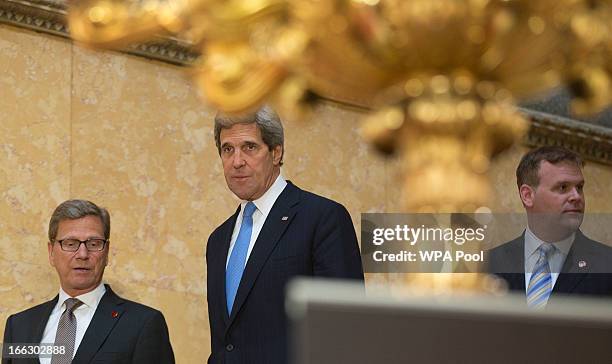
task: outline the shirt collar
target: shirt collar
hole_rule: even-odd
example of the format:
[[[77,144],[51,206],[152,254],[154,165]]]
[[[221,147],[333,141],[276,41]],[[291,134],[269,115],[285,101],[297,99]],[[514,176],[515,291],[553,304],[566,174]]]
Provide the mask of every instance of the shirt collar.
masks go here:
[[[546,243],[540,239],[527,227],[525,233],[525,259],[527,260],[530,256],[534,254],[541,244]],[[558,250],[566,256],[568,253],[575,238],[575,232],[568,237],[560,241],[554,242],[552,243],[555,247]]]
[[[279,173],[275,181],[265,193],[259,198],[253,201],[252,201],[260,212],[265,216],[267,216],[273,205],[284,189],[286,187],[287,183],[283,176]],[[241,201],[241,211],[244,211],[245,206],[248,201]]]
[[[90,307],[96,307],[99,302],[106,291],[104,284],[100,283],[95,289],[91,291],[81,295],[74,297],[78,299],[82,302],[84,306]],[[72,297],[60,287],[58,303],[60,307],[64,307],[65,300]]]

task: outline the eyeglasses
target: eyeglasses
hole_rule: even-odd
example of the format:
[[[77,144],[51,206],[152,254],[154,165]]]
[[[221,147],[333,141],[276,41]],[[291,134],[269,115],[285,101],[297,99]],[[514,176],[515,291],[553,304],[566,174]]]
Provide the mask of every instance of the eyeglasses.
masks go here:
[[[70,238],[68,239],[56,240],[60,245],[61,249],[64,251],[75,252],[79,250],[81,244],[85,244],[87,251],[92,252],[102,251],[109,239],[93,238],[82,241],[77,239]]]

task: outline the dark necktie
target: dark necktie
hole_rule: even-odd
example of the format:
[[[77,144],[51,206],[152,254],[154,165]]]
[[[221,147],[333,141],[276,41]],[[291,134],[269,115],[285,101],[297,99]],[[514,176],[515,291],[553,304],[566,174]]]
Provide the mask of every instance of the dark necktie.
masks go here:
[[[73,311],[83,303],[75,298],[68,298],[65,302],[66,309],[62,314],[59,321],[56,334],[55,343],[56,346],[63,345],[65,348],[65,354],[54,354],[51,360],[51,364],[71,364],[74,350],[76,336],[77,322]]]

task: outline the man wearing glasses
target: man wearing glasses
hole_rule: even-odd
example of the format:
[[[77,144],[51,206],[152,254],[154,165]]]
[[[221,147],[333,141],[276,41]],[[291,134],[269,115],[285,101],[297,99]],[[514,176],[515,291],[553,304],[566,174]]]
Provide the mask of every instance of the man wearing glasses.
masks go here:
[[[7,320],[4,334],[3,363],[35,363],[50,364],[103,362],[108,363],[174,363],[174,357],[170,342],[166,323],[161,312],[146,306],[120,298],[102,280],[110,247],[110,217],[107,210],[85,200],[70,200],[62,203],[55,210],[50,220],[48,251],[50,264],[56,269],[60,282],[59,294],[52,300],[11,316]]]

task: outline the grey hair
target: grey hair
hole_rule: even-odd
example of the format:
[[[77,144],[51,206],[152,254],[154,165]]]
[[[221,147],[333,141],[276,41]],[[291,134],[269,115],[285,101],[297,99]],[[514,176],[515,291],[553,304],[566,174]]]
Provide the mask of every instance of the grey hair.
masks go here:
[[[48,233],[49,241],[53,242],[57,236],[58,226],[60,222],[67,219],[72,220],[82,218],[86,216],[95,216],[99,217],[103,226],[105,240],[110,238],[110,215],[106,209],[98,206],[92,202],[85,200],[75,199],[62,202],[54,211],[50,219]]]
[[[280,163],[281,167],[284,153],[284,136],[283,127],[279,116],[270,106],[264,105],[255,112],[241,115],[228,115],[220,112],[215,116],[214,131],[215,142],[220,155],[221,153],[221,145],[220,138],[221,130],[230,128],[236,124],[248,124],[255,123],[261,134],[263,142],[267,145],[270,151],[280,145],[282,148]]]

